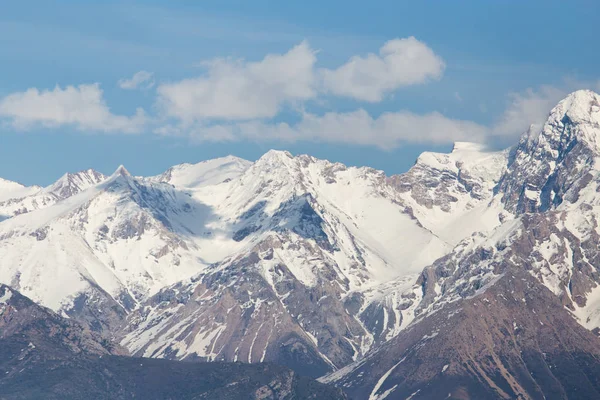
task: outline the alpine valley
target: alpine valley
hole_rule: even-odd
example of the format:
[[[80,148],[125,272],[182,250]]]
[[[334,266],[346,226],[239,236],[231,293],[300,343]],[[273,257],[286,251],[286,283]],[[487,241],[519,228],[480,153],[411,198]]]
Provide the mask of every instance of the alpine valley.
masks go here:
[[[42,369],[67,367],[100,386],[117,387],[127,399],[127,388],[156,373],[152,368],[163,368],[162,382],[182,389],[181,376],[231,374],[231,381],[220,381],[209,393],[199,381],[187,398],[224,398],[240,384],[253,398],[450,399],[600,399],[600,95],[590,91],[576,91],[555,106],[542,126],[532,126],[514,147],[494,152],[480,144],[460,142],[449,154],[423,152],[409,171],[392,177],[368,167],[358,168],[280,151],[270,151],[253,163],[233,156],[173,167],[156,177],[136,177],[121,166],[110,177],[92,170],[65,175],[49,187],[26,187],[0,178],[0,284],[0,329],[0,398],[19,398],[17,389],[4,397],[3,388],[21,388]],[[157,391],[135,392],[144,398],[162,395]],[[147,364],[149,371],[132,367]]]

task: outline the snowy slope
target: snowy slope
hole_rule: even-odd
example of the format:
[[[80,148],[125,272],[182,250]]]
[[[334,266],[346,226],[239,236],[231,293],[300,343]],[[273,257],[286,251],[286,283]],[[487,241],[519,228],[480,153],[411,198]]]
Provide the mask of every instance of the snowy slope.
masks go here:
[[[366,168],[351,168],[306,156],[292,157],[289,153],[271,150],[237,179],[222,185],[204,187],[193,192],[194,198],[212,207],[214,212],[221,217],[213,226],[221,232],[231,232],[242,244],[251,242],[259,237],[258,232],[290,228],[299,228],[294,207],[305,207],[308,213],[311,209],[326,223],[320,227],[326,232],[312,232],[320,235],[331,245],[349,253],[356,253],[356,245],[361,247],[363,255],[373,259],[366,267],[372,277],[382,281],[409,271],[414,273],[447,251],[447,245],[418,225],[398,202],[398,193],[385,182],[385,176],[382,172]],[[414,254],[414,245],[424,250],[419,254]],[[254,235],[241,236],[252,230]]]
[[[426,152],[421,154],[412,168],[407,173],[389,178],[390,182],[403,194],[402,199],[412,211],[413,216],[427,229],[431,231],[447,243],[455,245],[462,239],[477,231],[489,231],[501,223],[504,206],[493,197],[494,188],[506,170],[508,163],[509,150],[501,151],[491,151],[481,144],[457,142],[450,154]]]
[[[35,192],[41,188],[35,186],[33,187],[27,187],[16,182],[11,181],[0,178],[0,202],[10,198],[20,197],[24,197]]]
[[[231,156],[209,160],[195,164],[182,164],[174,166],[170,168],[162,174],[150,179],[162,182],[166,182],[178,187],[187,187],[191,188],[200,186],[217,184],[235,178],[245,171],[252,163],[237,157]]]

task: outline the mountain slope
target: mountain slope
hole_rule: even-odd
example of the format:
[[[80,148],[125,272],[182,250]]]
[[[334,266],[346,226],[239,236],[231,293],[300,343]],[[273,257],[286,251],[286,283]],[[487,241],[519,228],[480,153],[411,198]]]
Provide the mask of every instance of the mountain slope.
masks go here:
[[[389,181],[402,194],[402,198],[410,208],[413,215],[421,224],[449,244],[455,245],[462,239],[477,231],[488,231],[499,225],[502,221],[503,206],[493,197],[495,187],[507,170],[510,150],[500,151],[491,151],[481,144],[457,142],[450,154],[425,152],[420,155],[415,164],[407,173],[390,177]]]
[[[545,211],[560,205],[565,201],[571,203],[577,201],[580,191],[587,187],[594,178],[598,169],[598,159],[600,147],[600,95],[590,91],[582,90],[573,93],[559,103],[550,113],[548,119],[539,131],[534,126],[524,135],[516,148],[509,171],[503,177],[498,188],[502,196],[502,200],[508,209],[514,212]]]
[[[359,362],[322,380],[326,382],[335,382],[346,390],[352,398],[387,399],[480,399],[536,399],[597,398],[600,394],[600,339],[578,324],[550,291],[521,269],[510,268],[503,270],[491,286],[465,297],[419,319],[399,336],[386,343],[378,351]]]
[[[67,173],[54,183],[48,187],[42,188],[36,186],[28,187],[22,187],[21,185],[12,183],[6,186],[6,181],[0,181],[0,215],[4,219],[17,215],[27,213],[31,211],[48,207],[62,200],[66,199],[87,189],[105,180],[107,177],[96,171],[90,169],[76,173]]]
[[[195,164],[181,164],[170,168],[162,174],[149,179],[159,182],[166,182],[178,187],[183,187],[192,188],[202,186],[218,184],[231,179],[235,178],[244,172],[252,163],[246,160],[232,156],[225,157],[206,161]]]
[[[149,292],[192,275],[200,269],[196,258],[190,254],[189,247],[175,232],[186,231],[185,220],[187,215],[206,212],[203,207],[192,202],[187,195],[166,184],[146,182],[133,177],[123,168],[119,168],[111,177],[90,188],[60,201],[51,206],[15,216],[0,223],[0,255],[0,279],[24,292],[36,301],[57,311],[63,311],[72,316],[78,315],[94,324],[96,329],[119,324],[126,313]]]
[[[345,398],[339,391],[306,378],[300,377],[288,370],[274,365],[251,365],[218,363],[202,364],[176,362],[115,356],[121,351],[118,347],[90,332],[75,322],[67,320],[48,310],[38,306],[13,289],[0,284],[0,398],[5,399],[128,399],[133,398],[156,399],[208,399],[217,398],[240,399],[292,399],[296,398],[317,399],[341,399]]]

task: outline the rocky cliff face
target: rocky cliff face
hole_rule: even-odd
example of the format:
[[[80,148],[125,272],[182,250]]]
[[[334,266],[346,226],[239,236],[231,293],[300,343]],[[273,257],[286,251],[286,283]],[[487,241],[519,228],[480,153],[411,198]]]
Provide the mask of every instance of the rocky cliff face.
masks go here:
[[[600,150],[600,95],[590,91],[579,91],[570,95],[556,106],[551,112],[546,122],[540,130],[534,126],[524,135],[515,149],[508,172],[504,175],[497,190],[502,194],[502,200],[508,210],[518,213],[529,212],[542,212],[556,207],[564,202],[573,203],[578,200],[580,193],[595,177],[595,172],[598,168],[597,161]]]

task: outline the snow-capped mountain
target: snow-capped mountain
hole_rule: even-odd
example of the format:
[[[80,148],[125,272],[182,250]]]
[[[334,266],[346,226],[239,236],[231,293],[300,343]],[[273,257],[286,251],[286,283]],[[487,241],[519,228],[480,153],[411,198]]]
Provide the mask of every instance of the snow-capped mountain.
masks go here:
[[[160,176],[133,177],[121,166],[109,178],[93,171],[66,176],[47,188],[26,188],[9,182],[0,187],[0,279],[40,303],[114,337],[135,356],[211,361],[278,362],[307,375],[318,376],[337,371],[323,379],[376,399],[414,396],[428,398],[423,388],[434,369],[419,370],[412,361],[405,367],[394,367],[425,348],[424,336],[442,350],[452,343],[450,332],[463,332],[470,324],[486,331],[473,337],[473,347],[466,346],[461,358],[489,339],[526,334],[534,341],[516,341],[518,347],[505,347],[488,357],[512,357],[520,351],[530,351],[544,332],[535,326],[498,333],[489,319],[484,327],[473,322],[483,298],[494,304],[489,315],[511,326],[509,316],[518,308],[515,302],[491,302],[518,282],[525,282],[510,299],[527,299],[513,321],[518,327],[531,320],[570,327],[576,337],[563,332],[554,337],[562,343],[572,339],[571,352],[578,349],[594,359],[600,348],[585,329],[600,328],[600,283],[598,242],[600,126],[600,95],[579,90],[557,104],[542,127],[531,127],[514,148],[493,152],[481,145],[458,142],[450,154],[424,152],[407,173],[391,177],[370,168],[358,168],[273,150],[254,163],[231,157],[172,167]],[[473,356],[468,367],[439,366],[469,391],[535,398],[547,388],[527,389],[521,364],[507,364],[501,381],[489,378],[499,363],[487,365],[480,356]],[[528,297],[535,304],[559,305],[559,310],[526,308]],[[485,381],[483,386],[472,385],[473,373]],[[534,353],[556,354],[543,344]],[[415,359],[425,363],[435,353]],[[461,312],[467,320],[452,319]]]
[[[594,92],[581,90],[572,94],[558,104],[551,112],[548,119],[539,131],[534,126],[524,135],[514,151],[514,159],[511,164],[510,172],[503,177],[498,189],[503,194],[502,199],[507,208],[513,212],[544,211],[555,208],[564,202],[573,203],[578,199],[581,190],[590,187],[590,183],[596,178],[594,172],[599,169],[597,159],[600,153],[600,96]]]
[[[449,175],[428,185],[448,185],[438,190],[451,193],[459,204],[455,207],[428,203],[419,193],[400,190],[403,180],[368,168],[350,168],[305,156],[294,157],[285,152],[270,151],[236,179],[219,186],[206,186],[194,192],[194,197],[211,206],[221,218],[213,227],[231,234],[231,238],[242,245],[236,252],[196,276],[188,283],[181,283],[161,291],[148,305],[131,314],[123,344],[139,355],[181,358],[198,357],[206,360],[279,361],[313,375],[337,368],[363,356],[372,346],[396,335],[412,318],[413,309],[404,307],[419,294],[413,288],[418,272],[426,265],[449,251],[453,243],[442,240],[434,229],[446,227],[432,223],[468,213],[491,196],[491,185],[466,184],[467,178],[459,182],[460,173],[478,183],[483,175],[499,179],[500,173],[481,166],[490,159],[506,161],[505,153],[491,153],[460,143],[451,155],[428,155],[441,160],[438,164],[419,162],[416,167],[421,175],[429,173],[433,180],[442,168]],[[302,348],[303,359],[288,360],[282,349]],[[430,209],[436,216],[424,219],[425,209]],[[486,225],[463,230],[468,234]]]
[[[494,190],[494,196],[486,207],[492,209],[502,206],[500,226],[486,233],[480,232],[462,240],[451,252],[424,269],[418,282],[424,296],[415,300],[414,322],[401,334],[368,356],[323,379],[345,387],[353,395],[374,398],[431,398],[436,391],[442,390],[455,397],[465,396],[503,398],[569,398],[577,393],[583,398],[596,398],[600,392],[600,386],[595,378],[600,371],[600,340],[595,334],[600,326],[600,282],[598,250],[598,189],[600,185],[598,162],[600,151],[600,96],[590,91],[579,91],[570,95],[552,110],[546,123],[540,128],[532,127],[511,152],[508,165]]]
[[[205,206],[196,204],[187,194],[166,183],[157,183],[132,177],[122,166],[114,174],[86,190],[77,192],[80,182],[67,175],[49,188],[57,188],[70,196],[51,205],[14,216],[4,221],[0,227],[2,266],[0,270],[1,279],[44,305],[67,314],[84,313],[89,320],[98,322],[102,325],[115,323],[147,295],[161,288],[197,273],[203,265],[193,253],[194,243],[185,241],[177,235],[191,232],[187,222],[195,220],[189,215],[204,214]],[[53,193],[50,189],[43,193]]]

